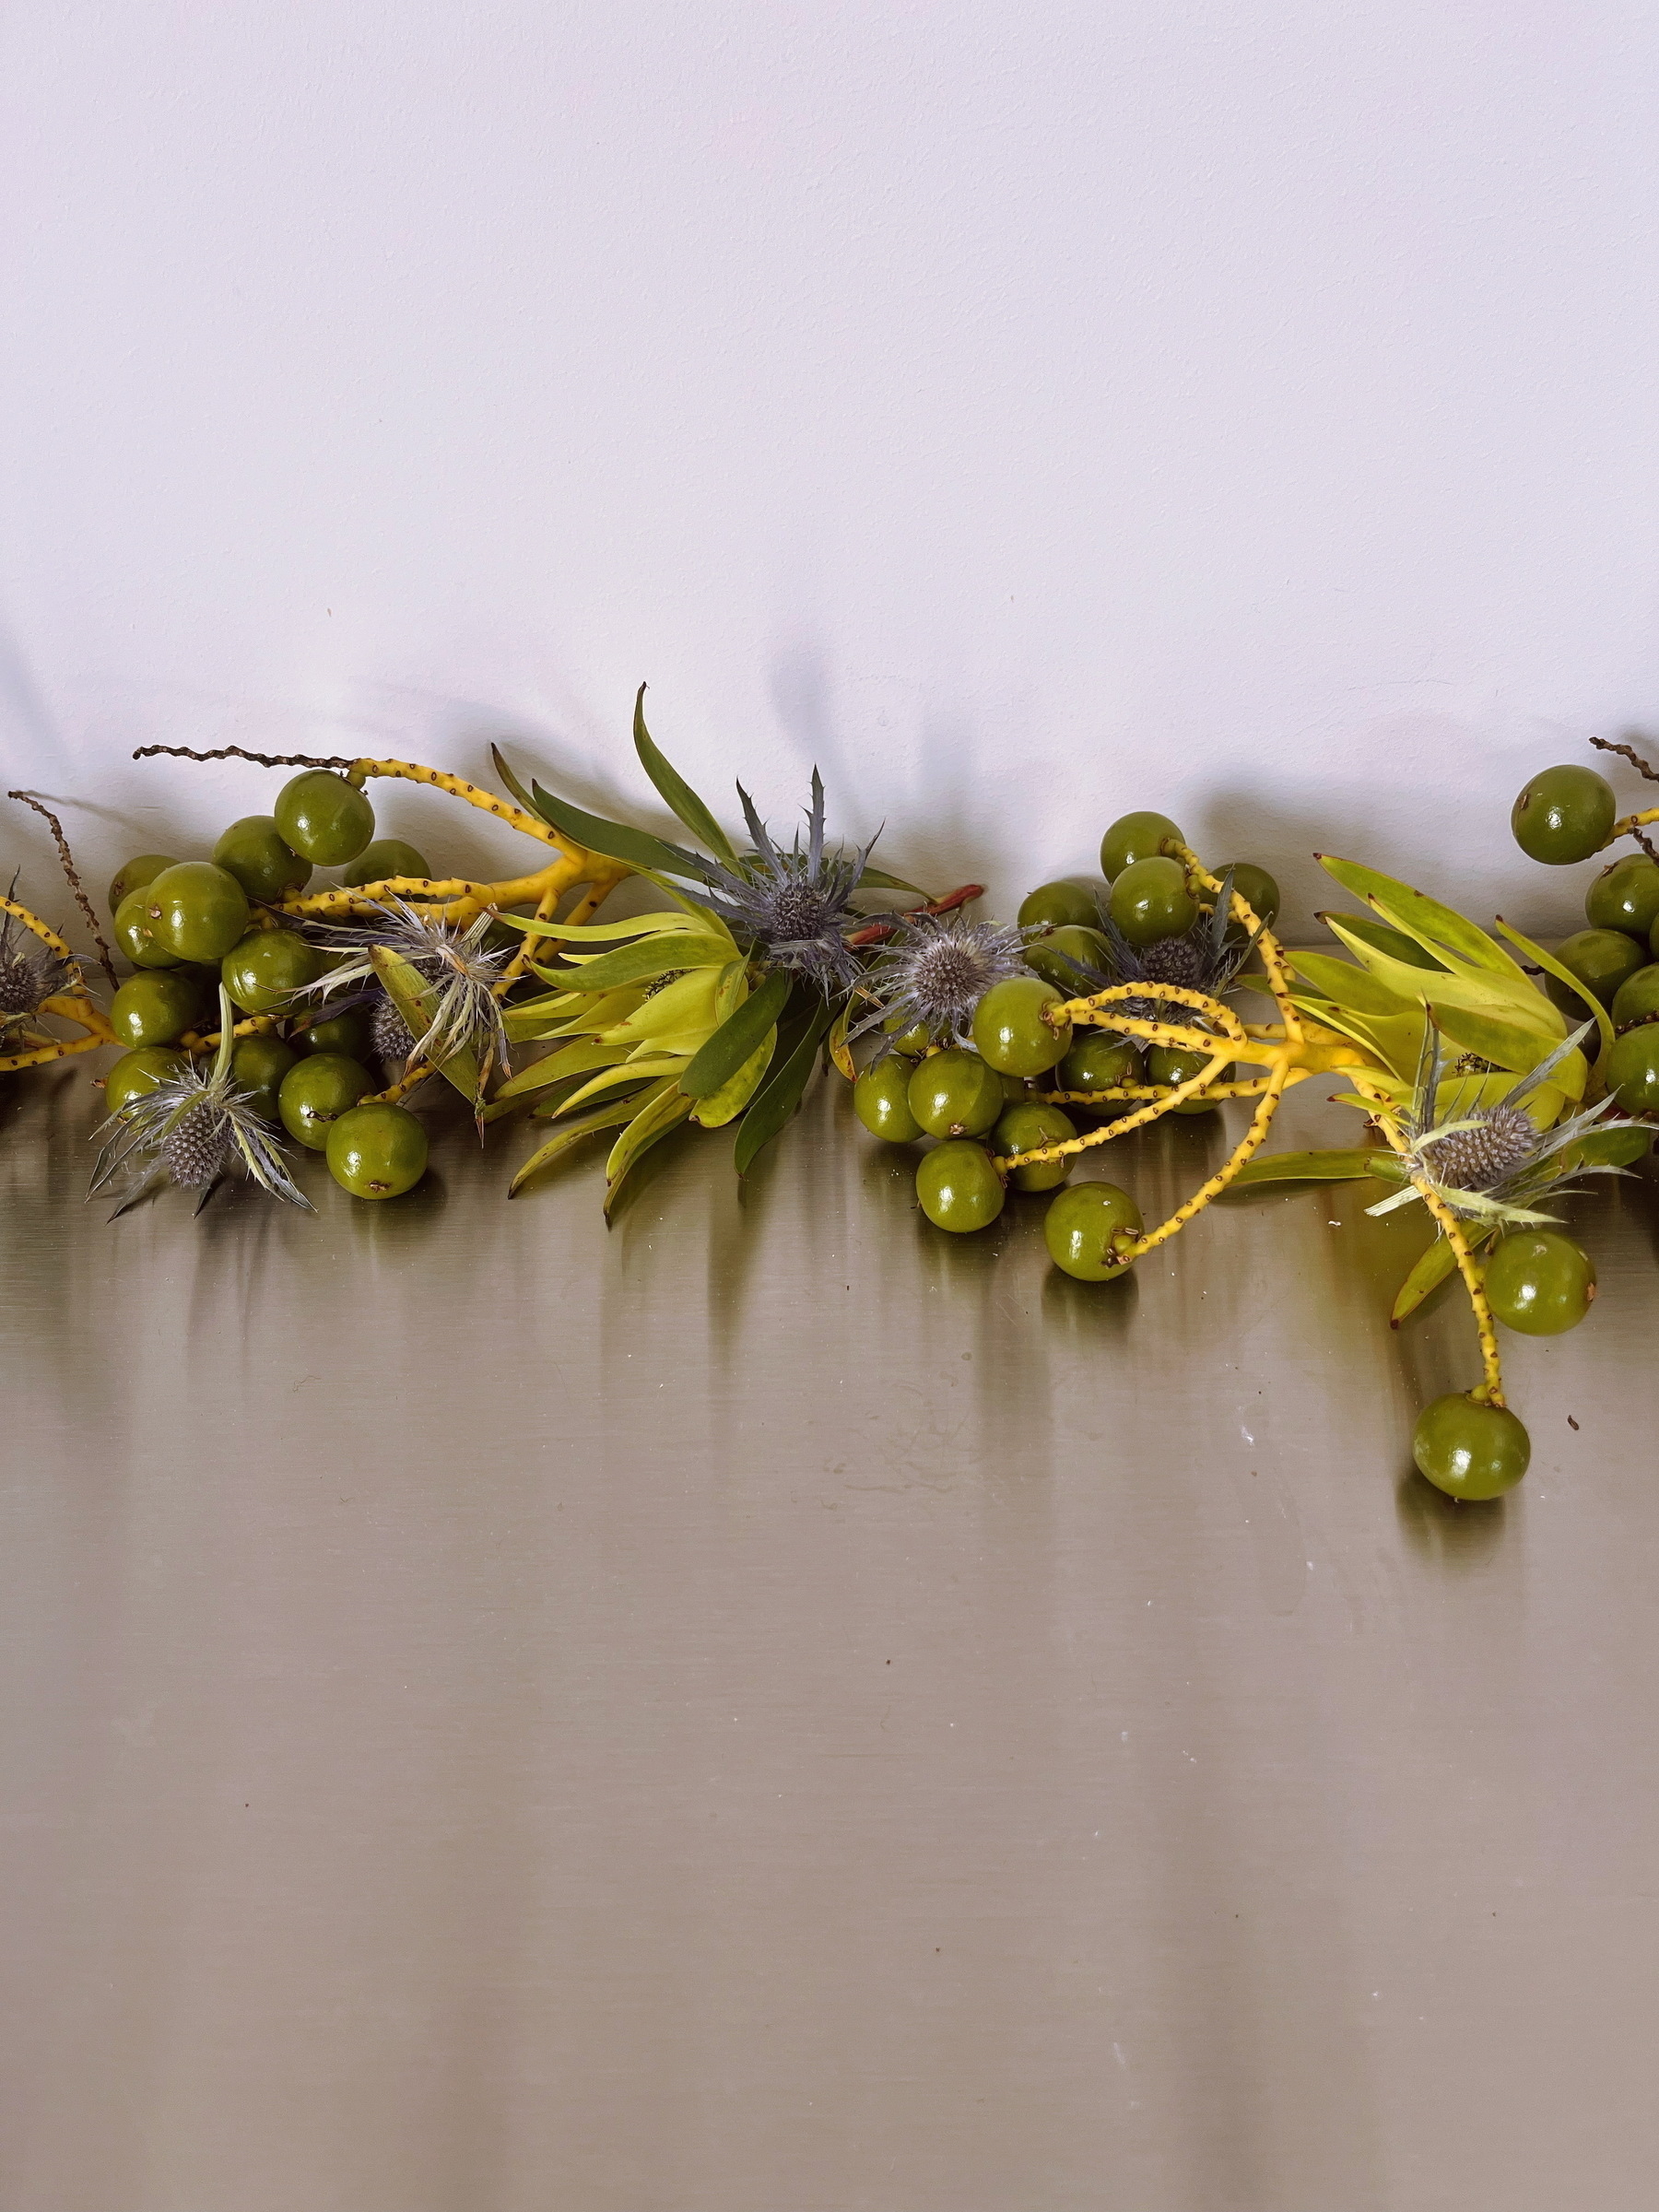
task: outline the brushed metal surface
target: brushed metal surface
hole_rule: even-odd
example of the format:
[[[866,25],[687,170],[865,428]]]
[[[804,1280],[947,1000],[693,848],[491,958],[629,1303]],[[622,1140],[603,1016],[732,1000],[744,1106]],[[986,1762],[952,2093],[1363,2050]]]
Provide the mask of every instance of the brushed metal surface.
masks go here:
[[[1452,1299],[1397,1336],[1382,1318],[1422,1228],[1362,1219],[1356,1188],[1217,1206],[1126,1286],[1089,1289],[1047,1268],[1034,1199],[977,1240],[947,1240],[912,1213],[907,1165],[853,1128],[842,1087],[827,1088],[740,1193],[717,1137],[661,1155],[608,1236],[593,1169],[509,1206],[501,1193],[523,1133],[448,1136],[423,1191],[381,1210],[347,1202],[309,1160],[315,1221],[244,1194],[195,1222],[175,1194],[112,1227],[79,1202],[97,1096],[76,1069],[10,1081],[0,1102],[6,1445],[0,1540],[1,2205],[29,2212],[1618,2212],[1654,2202],[1659,1486],[1654,1453],[1655,1187],[1642,1179],[1582,1205],[1605,1296],[1576,1335],[1508,1348],[1512,1394],[1535,1440],[1529,1481],[1502,1506],[1456,1510],[1402,1471],[1414,1406],[1477,1372],[1468,1317]],[[1142,1140],[1124,1167],[1151,1217],[1219,1154],[1219,1124],[1191,1119]],[[1352,1127],[1302,1090],[1277,1142]]]

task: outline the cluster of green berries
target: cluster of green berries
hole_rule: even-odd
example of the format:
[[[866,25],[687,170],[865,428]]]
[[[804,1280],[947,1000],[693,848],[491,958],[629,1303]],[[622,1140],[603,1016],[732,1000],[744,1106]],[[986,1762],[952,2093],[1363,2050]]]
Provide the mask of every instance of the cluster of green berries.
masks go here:
[[[372,1049],[369,1014],[359,1007],[311,1018],[300,996],[342,956],[327,954],[272,909],[310,884],[314,868],[342,868],[342,888],[430,874],[424,855],[399,839],[374,839],[374,813],[364,793],[342,775],[314,768],[293,777],[277,795],[274,814],[244,817],[229,825],[207,861],[146,853],[126,863],[109,886],[116,944],[136,971],[115,991],[109,1018],[126,1052],[106,1078],[105,1098],[112,1113],[187,1065],[182,1040],[214,1019],[221,982],[237,1011],[280,1020],[284,1034],[252,1034],[236,1040],[230,1070],[234,1086],[265,1119],[309,1149],[324,1152],[335,1181],[355,1195],[375,1199],[401,1194],[419,1181],[428,1161],[423,1124],[397,1104],[364,1101],[381,1088],[366,1063]]]

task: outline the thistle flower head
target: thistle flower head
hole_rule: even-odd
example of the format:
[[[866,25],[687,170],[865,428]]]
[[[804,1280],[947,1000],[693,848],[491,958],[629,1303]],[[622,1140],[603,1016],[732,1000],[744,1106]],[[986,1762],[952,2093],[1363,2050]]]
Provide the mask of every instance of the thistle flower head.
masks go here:
[[[980,1000],[994,983],[1026,973],[1020,951],[1027,933],[1019,928],[968,919],[959,912],[947,914],[898,917],[895,935],[864,979],[863,991],[876,1002],[875,1010],[850,1030],[853,1038],[880,1024],[888,1024],[893,1036],[921,1026],[935,1037],[948,1036],[961,1045],[970,1041],[971,1019]]]
[[[1130,944],[1107,912],[1102,911],[1099,928],[1107,947],[1106,963],[1098,968],[1065,959],[1077,973],[1080,994],[1127,983],[1147,983],[1148,995],[1119,1002],[1119,1010],[1130,1018],[1154,1021],[1175,1017],[1191,1020],[1191,1010],[1159,996],[1154,986],[1166,983],[1219,998],[1232,984],[1253,948],[1258,930],[1243,937],[1229,936],[1233,874],[1229,870],[1212,911],[1204,912],[1185,933],[1138,947]]]
[[[94,1133],[104,1139],[88,1190],[88,1198],[115,1186],[123,1193],[114,1219],[163,1179],[201,1194],[198,1213],[226,1174],[239,1167],[267,1193],[311,1212],[311,1204],[288,1173],[283,1146],[254,1109],[250,1094],[237,1088],[232,1078],[233,1013],[221,985],[219,1012],[220,1045],[208,1069],[190,1065],[128,1100]]]
[[[7,1031],[38,1013],[44,1001],[70,988],[79,977],[75,960],[62,956],[36,936],[18,917],[6,912],[0,920],[0,1050]],[[16,896],[16,877],[7,896]]]
[[[498,986],[511,951],[488,947],[485,941],[495,916],[486,912],[464,929],[428,916],[395,895],[376,902],[371,912],[319,937],[325,948],[347,955],[342,962],[307,988],[309,993],[339,1010],[360,1003],[372,1006],[376,1046],[383,1054],[441,1064],[453,1053],[470,1048],[479,1060],[481,1088],[493,1069],[508,1065],[509,1051]],[[408,963],[433,994],[433,1009],[428,1025],[418,1037],[393,1027],[394,1007],[372,954],[381,947]]]
[[[712,861],[703,871],[700,885],[688,887],[688,896],[714,914],[769,966],[795,972],[830,997],[849,988],[858,976],[858,962],[846,936],[865,922],[849,905],[871,848],[825,851],[824,787],[816,768],[813,772],[806,848],[798,831],[787,851],[774,844],[748,794],[739,784],[738,792],[754,850],[734,867]]]

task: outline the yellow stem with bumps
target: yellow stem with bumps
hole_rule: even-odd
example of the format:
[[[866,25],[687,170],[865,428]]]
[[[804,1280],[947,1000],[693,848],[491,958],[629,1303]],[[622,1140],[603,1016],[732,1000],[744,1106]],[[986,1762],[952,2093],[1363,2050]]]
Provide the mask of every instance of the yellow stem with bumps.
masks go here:
[[[73,1040],[56,1040],[13,1053],[0,1055],[0,1074],[43,1065],[119,1041],[106,1016],[78,980],[75,988],[42,1000],[39,1012],[75,1024],[84,1034]],[[0,898],[0,911],[22,923],[48,948],[65,959],[75,958],[63,937],[21,903],[8,898]]]

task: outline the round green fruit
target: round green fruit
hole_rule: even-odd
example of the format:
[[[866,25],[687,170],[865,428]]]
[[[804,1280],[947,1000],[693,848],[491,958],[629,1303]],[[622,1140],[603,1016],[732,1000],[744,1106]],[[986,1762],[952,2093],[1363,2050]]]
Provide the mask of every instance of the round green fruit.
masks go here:
[[[1045,1217],[1044,1236],[1053,1265],[1078,1280],[1100,1281],[1120,1277],[1127,1273],[1126,1253],[1144,1230],[1143,1216],[1132,1196],[1114,1183],[1094,1181],[1072,1184],[1055,1195]]]
[[[162,871],[143,889],[146,915],[157,943],[179,960],[216,965],[241,937],[248,924],[248,900],[240,883],[229,872],[209,862],[184,861]]]
[[[110,1006],[110,1021],[119,1041],[132,1050],[173,1043],[203,1018],[206,1010],[206,994],[197,979],[170,971],[136,974],[119,986]]]
[[[234,1088],[247,1096],[253,1110],[268,1122],[276,1123],[280,1117],[279,1096],[281,1084],[296,1062],[296,1055],[288,1044],[276,1037],[254,1035],[237,1040],[232,1047],[231,1079]]]
[[[1121,872],[1112,885],[1109,907],[1112,921],[1129,943],[1141,948],[1159,940],[1184,934],[1197,919],[1198,904],[1187,886],[1185,871],[1180,863],[1167,857],[1151,857],[1134,862]]]
[[[295,994],[317,980],[322,971],[322,959],[315,947],[294,931],[280,928],[249,931],[224,959],[221,967],[222,981],[234,1004],[251,1016],[288,1011]]]
[[[1659,962],[1651,962],[1639,969],[1621,984],[1616,994],[1610,1010],[1616,1029],[1623,1029],[1653,1019],[1659,1013]]]
[[[1057,1024],[1044,1018],[1065,1002],[1062,994],[1035,976],[1008,979],[992,985],[978,1003],[972,1023],[973,1042],[986,1062],[999,1073],[1028,1078],[1044,1072],[1058,1064],[1070,1044],[1072,1031],[1069,1021]]]
[[[373,840],[347,867],[341,881],[347,886],[354,888],[400,877],[431,878],[431,870],[423,853],[403,840],[391,838]]]
[[[1259,922],[1270,930],[1278,914],[1281,901],[1279,888],[1272,874],[1258,865],[1248,862],[1236,862],[1212,870],[1218,880],[1225,881],[1230,866],[1234,890],[1251,908]],[[1242,926],[1234,922],[1233,927]]]
[[[214,847],[213,862],[236,877],[251,901],[277,901],[287,893],[302,888],[312,874],[312,865],[288,846],[278,831],[274,817],[255,815],[239,818],[225,830]]]
[[[1208,1066],[1211,1056],[1194,1049],[1154,1046],[1147,1053],[1147,1078],[1149,1083],[1172,1087],[1187,1081]],[[1213,1111],[1219,1101],[1201,1091],[1170,1110],[1175,1113],[1192,1115]],[[1216,1082],[1232,1080],[1233,1069],[1228,1065],[1218,1072]]]
[[[288,1041],[300,1054],[330,1054],[362,1060],[371,1048],[371,1031],[369,1015],[359,1008],[355,1008],[319,1018],[291,1032]]]
[[[933,1041],[931,1033],[924,1023],[906,1027],[903,1015],[888,1018],[882,1024],[883,1033],[890,1038],[892,1051],[912,1061],[924,1054]]]
[[[1554,975],[1546,975],[1546,987],[1550,999],[1571,1020],[1581,1021],[1591,1012],[1591,999],[1609,1009],[1622,985],[1648,963],[1644,947],[1621,931],[1594,927],[1575,933],[1557,947],[1555,957],[1577,980],[1583,989],[1576,993]]]
[[[177,968],[180,959],[156,938],[149,913],[147,886],[130,890],[114,912],[112,932],[118,949],[136,967],[147,971]]]
[[[1526,1229],[1512,1230],[1502,1238],[1485,1266],[1485,1289],[1494,1315],[1509,1328],[1532,1335],[1553,1335],[1576,1326],[1586,1316],[1596,1291],[1595,1269],[1588,1254],[1571,1239],[1556,1231]]]
[[[311,1149],[325,1149],[330,1129],[344,1113],[376,1088],[372,1077],[361,1064],[340,1055],[320,1053],[298,1059],[280,1082],[278,1100],[280,1120],[289,1135]]]
[[[111,1114],[120,1112],[131,1100],[154,1088],[159,1083],[175,1077],[189,1065],[188,1054],[168,1046],[148,1046],[127,1052],[111,1070],[104,1086],[105,1105]]]
[[[1004,1184],[983,1146],[966,1139],[950,1139],[927,1153],[919,1163],[916,1177],[917,1196],[923,1211],[934,1225],[951,1233],[971,1233],[987,1227],[1002,1211],[1006,1195]]]
[[[1580,764],[1549,768],[1532,778],[1518,796],[1512,810],[1512,828],[1520,848],[1535,860],[1551,865],[1568,865],[1584,860],[1605,844],[1617,817],[1617,801],[1611,786],[1595,771]]]
[[[1608,1088],[1624,1112],[1634,1115],[1659,1115],[1659,1023],[1645,1023],[1629,1030],[1617,1039],[1608,1056],[1606,1076]]]
[[[1593,927],[1618,929],[1646,941],[1659,917],[1659,865],[1641,853],[1623,856],[1610,865],[1588,888],[1584,904],[1586,920]]]
[[[1059,880],[1040,886],[1024,899],[1018,911],[1017,920],[1019,926],[1054,928],[1073,926],[1098,928],[1100,916],[1098,904],[1093,895],[1083,887],[1068,881]]]
[[[1097,929],[1065,924],[1024,947],[1023,957],[1027,967],[1069,999],[1095,988],[1078,970],[1105,971],[1109,957],[1106,940]]]
[[[1525,1476],[1530,1458],[1530,1441],[1523,1423],[1506,1408],[1479,1404],[1467,1394],[1451,1394],[1435,1400],[1420,1415],[1413,1436],[1413,1455],[1418,1470],[1431,1484],[1457,1500],[1489,1501],[1512,1488]]]
[[[887,1142],[900,1144],[914,1142],[924,1135],[923,1127],[909,1106],[908,1090],[916,1070],[895,1052],[864,1070],[854,1081],[853,1101],[858,1119],[872,1135]]]
[[[128,861],[112,878],[109,888],[108,909],[113,915],[132,892],[147,885],[164,869],[175,865],[176,856],[146,853]]]
[[[911,1071],[906,1088],[907,1111],[920,1131],[939,1138],[977,1136],[990,1130],[1002,1112],[1005,1093],[995,1073],[979,1055],[955,1047],[928,1056]]]
[[[277,796],[274,818],[278,834],[294,852],[318,866],[343,866],[360,856],[374,836],[373,810],[363,792],[342,776],[326,770],[310,770],[291,779]]]
[[[1133,1042],[1098,1029],[1074,1032],[1074,1041],[1058,1068],[1058,1088],[1068,1092],[1103,1091],[1144,1082],[1145,1077],[1140,1052]],[[1130,1101],[1113,1101],[1104,1110],[1115,1113],[1126,1110]]]
[[[1170,818],[1160,813],[1144,810],[1128,813],[1113,822],[1105,833],[1100,849],[1101,873],[1112,883],[1124,870],[1139,861],[1160,854],[1165,841],[1185,844],[1183,833]]]
[[[356,1106],[342,1113],[328,1129],[324,1147],[329,1170],[336,1182],[355,1196],[376,1201],[406,1194],[422,1178],[428,1163],[429,1147],[425,1127],[416,1116],[396,1104],[376,1103]]]
[[[1075,1124],[1060,1108],[1034,1098],[1009,1105],[996,1123],[991,1142],[994,1153],[1001,1159],[1018,1161],[1019,1156],[1073,1139],[1077,1133]],[[1013,1165],[1009,1178],[1018,1191],[1033,1192],[1052,1190],[1065,1182],[1074,1164],[1072,1155],[1055,1160],[1032,1162],[1030,1166]]]

